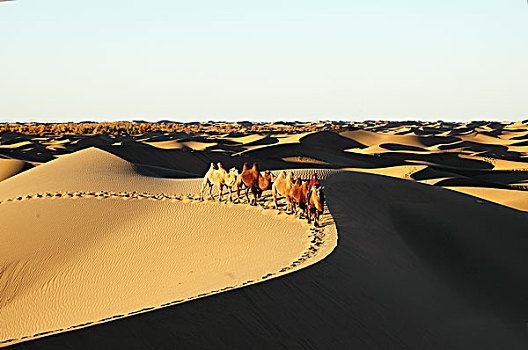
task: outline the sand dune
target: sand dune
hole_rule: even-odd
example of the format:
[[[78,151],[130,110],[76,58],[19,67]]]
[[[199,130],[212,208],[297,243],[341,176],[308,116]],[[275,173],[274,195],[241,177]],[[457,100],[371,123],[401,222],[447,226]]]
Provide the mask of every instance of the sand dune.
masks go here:
[[[410,349],[525,349],[528,343],[524,321],[526,302],[522,302],[526,289],[526,236],[518,228],[526,225],[526,215],[488,202],[478,203],[471,197],[434,187],[382,176],[354,173],[331,175],[325,183],[329,208],[339,231],[339,245],[333,253],[319,263],[290,275],[218,295],[75,332],[50,337],[34,343],[43,348],[65,347],[92,348],[100,346],[151,349],[172,345],[184,348],[311,348]]]
[[[173,133],[32,136],[8,132],[0,135],[0,346],[16,345],[22,348],[168,348],[300,348],[525,349],[528,345],[526,329],[528,282],[526,278],[528,240],[524,232],[528,207],[528,123],[472,122],[468,123],[367,121],[354,123],[321,121],[313,123],[195,123]],[[213,162],[240,169],[244,163],[258,163],[261,170],[291,170],[305,181],[316,170],[326,192],[327,206],[320,229],[285,213],[284,199],[280,199],[280,210],[273,209],[271,192],[264,192],[259,206],[198,200],[202,176]]]
[[[12,176],[17,174],[22,171],[26,168],[28,168],[28,164],[25,162],[20,160],[14,159],[1,159],[0,157],[0,181],[2,181]]]
[[[446,188],[467,194],[504,205],[512,208],[524,211],[528,211],[528,196],[526,191],[521,191],[509,189],[503,189],[480,187],[474,187],[460,186],[452,187],[448,186]]]
[[[0,145],[0,148],[7,149],[14,149],[32,145],[33,144],[29,141],[24,141],[20,142],[7,144],[4,144]]]
[[[15,197],[26,194],[32,194],[40,192],[91,191],[138,192],[161,193],[187,193],[197,193],[199,180],[188,182],[183,180],[157,179],[141,176],[136,173],[132,164],[118,157],[96,148],[90,148],[72,154],[62,155],[59,159],[41,165],[4,181],[0,182],[0,200]]]
[[[155,147],[163,149],[183,149],[188,146],[185,145],[175,140],[169,140],[167,141],[162,141],[144,142],[144,143],[149,145]]]
[[[306,223],[271,208],[270,203],[265,205],[268,209],[239,205],[202,202],[184,192],[197,193],[200,180],[160,180],[137,175],[130,164],[101,150],[89,149],[66,155],[2,183],[0,257],[2,294],[0,298],[0,338],[5,345],[107,321],[162,307],[176,304],[262,281],[294,271],[314,263],[328,255],[336,244],[335,228],[329,223],[326,229],[310,230]],[[36,184],[34,178],[42,179]]]

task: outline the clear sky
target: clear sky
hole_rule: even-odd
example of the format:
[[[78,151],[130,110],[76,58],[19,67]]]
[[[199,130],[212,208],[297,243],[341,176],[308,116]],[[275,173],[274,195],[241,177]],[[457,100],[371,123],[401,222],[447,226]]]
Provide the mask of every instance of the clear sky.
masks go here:
[[[407,119],[460,121],[465,120],[528,120],[528,8],[526,0],[269,0],[199,0],[189,1],[167,0],[17,0],[0,4],[0,121],[161,120],[321,120]]]

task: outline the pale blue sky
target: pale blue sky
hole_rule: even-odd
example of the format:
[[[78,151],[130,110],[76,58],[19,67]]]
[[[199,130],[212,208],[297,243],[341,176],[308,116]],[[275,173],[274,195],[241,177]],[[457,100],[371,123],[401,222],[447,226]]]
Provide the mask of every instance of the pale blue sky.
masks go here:
[[[212,1],[138,0],[18,0],[0,4],[0,121],[161,120],[320,120],[409,119],[432,120],[528,120],[528,7],[525,0],[324,0]]]

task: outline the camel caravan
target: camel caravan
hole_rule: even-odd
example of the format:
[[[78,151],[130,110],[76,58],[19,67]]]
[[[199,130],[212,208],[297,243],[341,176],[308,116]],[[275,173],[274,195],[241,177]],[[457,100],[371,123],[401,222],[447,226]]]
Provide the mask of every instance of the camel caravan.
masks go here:
[[[299,178],[294,179],[294,172],[281,171],[274,181],[274,175],[268,170],[262,172],[258,170],[258,166],[255,162],[251,168],[247,163],[244,163],[241,173],[234,167],[227,171],[221,163],[211,163],[210,167],[203,179],[200,197],[202,201],[204,197],[204,193],[208,188],[210,200],[214,200],[213,187],[218,188],[218,195],[217,200],[222,202],[224,187],[228,188],[229,196],[229,201],[233,202],[232,193],[236,190],[238,203],[242,203],[240,196],[242,190],[247,202],[251,205],[257,205],[264,191],[271,190],[275,209],[278,209],[278,197],[281,196],[285,198],[287,207],[287,213],[306,217],[309,224],[313,222],[315,226],[319,226],[319,218],[324,210],[324,193],[317,178],[317,174],[314,172],[310,181],[303,181]],[[251,200],[249,195],[250,191],[252,195]]]

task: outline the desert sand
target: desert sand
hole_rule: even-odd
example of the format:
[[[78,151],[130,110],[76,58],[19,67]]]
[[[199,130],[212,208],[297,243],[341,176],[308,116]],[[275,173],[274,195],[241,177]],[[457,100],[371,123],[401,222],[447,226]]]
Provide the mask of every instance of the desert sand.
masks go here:
[[[528,124],[483,122],[461,123],[375,122],[356,123],[330,122],[245,126],[245,132],[224,130],[225,125],[208,124],[197,133],[181,134],[154,132],[137,135],[101,134],[31,135],[3,132],[0,142],[0,346],[16,345],[22,348],[84,348],[107,347],[148,348],[259,348],[282,347],[305,348],[523,349],[528,346],[526,327],[528,282],[526,275],[528,240],[523,228],[528,222],[527,154]],[[278,210],[273,208],[271,194],[267,190],[258,205],[199,200],[201,178],[212,162],[222,162],[226,169],[257,161],[261,170],[291,170],[306,181],[317,170],[328,201],[321,227],[313,227],[304,220],[286,213],[284,198]]]

